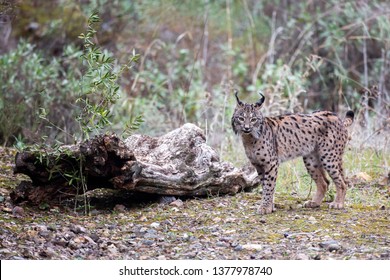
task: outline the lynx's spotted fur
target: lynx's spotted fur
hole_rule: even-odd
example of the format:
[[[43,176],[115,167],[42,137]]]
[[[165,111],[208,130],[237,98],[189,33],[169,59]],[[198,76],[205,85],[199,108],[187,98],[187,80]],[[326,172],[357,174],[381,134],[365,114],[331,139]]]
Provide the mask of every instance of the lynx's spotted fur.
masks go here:
[[[232,125],[233,131],[241,136],[247,157],[256,169],[261,179],[263,189],[262,202],[259,211],[263,215],[274,211],[274,195],[278,169],[279,164],[287,160],[302,156],[306,169],[318,187],[311,201],[305,202],[305,207],[319,207],[328,188],[329,181],[326,177],[325,171],[329,174],[336,186],[336,200],[330,204],[330,208],[343,208],[347,187],[342,165],[342,157],[348,138],[347,127],[352,124],[354,116],[353,111],[348,111],[343,121],[333,113],[328,111],[318,111],[311,114],[288,114],[275,117],[264,117],[260,110],[265,99],[260,92],[261,98],[256,104],[247,104],[241,101],[236,93],[237,104],[232,119]]]

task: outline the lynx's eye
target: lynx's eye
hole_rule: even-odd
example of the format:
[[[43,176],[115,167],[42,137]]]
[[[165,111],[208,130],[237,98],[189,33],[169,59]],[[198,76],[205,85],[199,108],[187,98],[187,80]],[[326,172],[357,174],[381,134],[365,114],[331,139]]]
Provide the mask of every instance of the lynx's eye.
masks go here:
[[[250,122],[253,123],[257,122],[258,119],[255,117],[254,117],[250,119]]]
[[[245,120],[245,118],[241,116],[239,118],[238,116],[238,120],[241,122],[244,122]]]

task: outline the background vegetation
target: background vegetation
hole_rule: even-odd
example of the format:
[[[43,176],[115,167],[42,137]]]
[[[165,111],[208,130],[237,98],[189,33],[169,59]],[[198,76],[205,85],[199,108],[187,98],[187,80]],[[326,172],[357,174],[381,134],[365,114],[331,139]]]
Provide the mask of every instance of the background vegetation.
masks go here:
[[[205,129],[209,143],[226,155],[237,142],[231,137],[230,118],[234,105],[232,87],[239,89],[244,100],[253,101],[257,99],[256,90],[262,90],[267,97],[265,114],[276,114],[295,111],[308,112],[318,109],[334,110],[342,116],[349,107],[358,115],[353,139],[360,145],[368,139],[377,148],[385,148],[388,141],[389,124],[390,54],[390,4],[386,1],[320,1],[274,1],[232,0],[200,1],[154,0],[136,1],[80,0],[30,1],[0,1],[0,144],[11,145],[42,141],[40,136],[47,136],[46,141],[69,143],[81,137],[69,137],[81,133],[76,120],[81,110],[76,101],[83,93],[89,66],[81,59],[84,42],[78,36],[87,29],[87,20],[93,11],[98,11],[101,20],[92,39],[102,52],[116,59],[110,62],[114,72],[136,54],[140,54],[138,63],[119,74],[118,102],[110,106],[111,130],[120,133],[128,122],[142,115],[144,120],[139,132],[157,135],[173,129],[186,122],[192,122]],[[42,119],[41,108],[45,109],[46,118]]]
[[[390,2],[385,0],[314,0],[308,1],[268,0],[0,0],[0,223],[0,259],[389,259],[390,159],[389,143],[390,117]],[[277,213],[261,217],[255,212],[262,198],[259,191],[228,196],[217,196],[199,200],[177,200],[170,204],[156,203],[146,205],[128,201],[123,205],[98,209],[92,206],[89,216],[78,216],[87,207],[70,209],[42,203],[40,211],[27,205],[14,206],[8,195],[22,179],[12,173],[16,151],[2,146],[48,145],[69,144],[108,129],[126,137],[125,130],[157,136],[190,121],[205,129],[208,143],[219,151],[223,159],[240,165],[247,161],[241,145],[231,131],[230,120],[235,104],[233,88],[239,89],[241,98],[249,103],[258,99],[257,91],[262,90],[266,96],[265,115],[273,115],[289,112],[309,112],[320,109],[331,110],[343,116],[348,109],[354,110],[356,117],[352,130],[352,138],[344,157],[347,179],[351,182],[347,197],[347,209],[340,211],[329,211],[325,202],[318,210],[302,208],[302,203],[311,196],[315,187],[300,158],[283,164],[279,172],[275,199]],[[325,198],[326,202],[333,200],[334,190],[333,186]],[[100,22],[89,16],[98,11]]]

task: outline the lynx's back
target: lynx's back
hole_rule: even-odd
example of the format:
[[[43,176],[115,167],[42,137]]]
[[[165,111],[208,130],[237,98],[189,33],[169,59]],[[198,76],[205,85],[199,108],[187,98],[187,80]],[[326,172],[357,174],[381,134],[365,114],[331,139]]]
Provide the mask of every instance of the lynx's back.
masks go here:
[[[329,150],[329,152],[340,152],[344,149],[345,143],[348,137],[348,132],[344,125],[343,121],[334,113],[327,111],[318,111],[311,114],[291,114],[274,117],[265,118],[265,122],[267,122],[274,132],[274,136],[276,136],[276,147],[279,160],[281,162],[301,156],[305,156],[320,148],[324,148]]]

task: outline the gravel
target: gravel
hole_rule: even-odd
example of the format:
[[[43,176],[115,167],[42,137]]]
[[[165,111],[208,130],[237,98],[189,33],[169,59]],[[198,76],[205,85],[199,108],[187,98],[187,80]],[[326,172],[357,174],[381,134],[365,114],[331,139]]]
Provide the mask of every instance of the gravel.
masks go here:
[[[9,195],[12,188],[20,179],[12,174],[12,167],[9,163],[0,175],[0,259],[62,259],[156,259],[160,260],[193,259],[296,259],[300,260],[353,259],[390,259],[390,208],[386,199],[387,189],[355,189],[363,193],[365,201],[376,201],[373,205],[354,204],[352,200],[345,210],[329,210],[325,204],[317,209],[308,209],[297,207],[290,207],[291,195],[283,193],[276,194],[279,207],[276,212],[265,216],[258,215],[256,211],[261,200],[261,193],[240,193],[233,196],[217,196],[200,199],[168,198],[148,202],[123,204],[112,203],[99,210],[92,205],[89,216],[60,204],[48,204],[45,208],[29,205],[12,205]],[[292,204],[301,205],[302,201],[298,198]],[[385,197],[377,197],[383,193]]]

